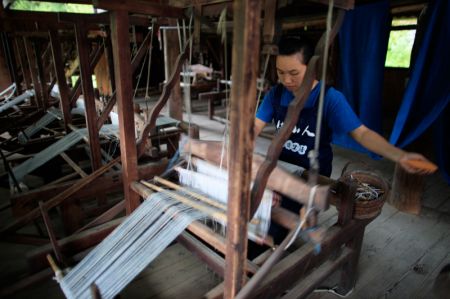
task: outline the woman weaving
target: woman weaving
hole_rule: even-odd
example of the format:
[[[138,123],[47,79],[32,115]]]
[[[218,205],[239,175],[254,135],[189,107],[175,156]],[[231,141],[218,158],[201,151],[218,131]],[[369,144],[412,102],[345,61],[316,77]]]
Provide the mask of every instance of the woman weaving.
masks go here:
[[[356,141],[368,150],[380,155],[397,163],[409,173],[428,174],[435,170],[414,166],[414,162],[431,163],[421,154],[407,152],[388,143],[386,139],[364,125],[355,114],[342,93],[332,87],[327,87],[325,91],[322,124],[318,157],[319,161],[319,174],[326,176],[331,176],[333,155],[331,145],[332,134],[348,134]],[[278,55],[276,59],[276,68],[280,83],[271,89],[266,95],[256,114],[255,125],[255,136],[259,135],[267,123],[274,121],[277,132],[283,126],[289,103],[295,98],[294,92],[300,88],[306,72],[308,63],[313,54],[313,48],[306,42],[297,38],[282,38],[278,45]],[[309,170],[310,165],[308,154],[310,150],[314,148],[316,133],[316,126],[320,88],[322,82],[315,80],[310,94],[300,114],[298,121],[289,138],[284,145],[279,159]],[[286,208],[297,213],[300,208],[299,204],[284,197],[281,205]],[[276,237],[280,242],[282,237]]]
[[[319,155],[320,167],[319,173],[326,176],[331,176],[332,162],[331,139],[332,134],[348,134],[356,141],[367,149],[382,156],[400,164],[404,169],[410,173],[426,174],[433,171],[411,165],[411,160],[417,160],[429,162],[425,157],[420,154],[407,152],[390,144],[381,136],[361,123],[346,100],[343,94],[332,87],[327,87],[325,96],[323,118],[323,131],[321,135]],[[276,59],[277,74],[281,83],[272,88],[266,95],[256,114],[255,125],[255,134],[259,135],[268,122],[274,121],[277,131],[281,128],[285,118],[288,104],[295,98],[293,92],[299,88],[303,80],[307,68],[307,64],[313,53],[313,49],[308,43],[296,38],[282,38],[278,45],[279,53]],[[284,146],[279,159],[309,169],[308,151],[313,148],[315,136],[315,128],[317,116],[318,96],[322,82],[315,80],[309,97],[300,115],[298,122],[289,139]]]

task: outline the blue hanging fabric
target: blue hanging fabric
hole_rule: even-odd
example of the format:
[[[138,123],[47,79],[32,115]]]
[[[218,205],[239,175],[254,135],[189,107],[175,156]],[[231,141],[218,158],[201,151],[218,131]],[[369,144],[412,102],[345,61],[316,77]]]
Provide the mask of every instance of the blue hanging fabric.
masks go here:
[[[450,183],[450,137],[450,104],[445,109],[434,125],[434,140],[436,146],[437,160],[440,170],[449,185]]]
[[[417,138],[427,129],[440,118],[449,117],[447,108],[445,117],[444,112],[450,100],[450,60],[449,56],[450,50],[450,6],[448,0],[437,0],[431,2],[428,8],[428,15],[425,33],[412,69],[411,77],[408,83],[398,115],[395,122],[393,131],[390,138],[390,142],[400,147],[405,147]],[[446,155],[448,155],[448,138],[450,134],[449,125],[442,127],[445,121],[441,120],[436,123],[435,129],[440,138],[435,139],[438,159],[443,154],[443,150],[447,149]],[[447,179],[450,183],[448,176],[450,168],[441,158],[439,167],[447,174]]]
[[[354,10],[347,12],[342,26],[339,35],[341,66],[340,73],[339,88],[346,97],[349,103],[364,125],[381,134],[381,116],[382,94],[384,67],[389,37],[390,24],[391,23],[389,1],[381,1],[377,3],[357,6]],[[332,143],[356,150],[367,153],[368,151],[356,142],[349,135],[334,135]]]

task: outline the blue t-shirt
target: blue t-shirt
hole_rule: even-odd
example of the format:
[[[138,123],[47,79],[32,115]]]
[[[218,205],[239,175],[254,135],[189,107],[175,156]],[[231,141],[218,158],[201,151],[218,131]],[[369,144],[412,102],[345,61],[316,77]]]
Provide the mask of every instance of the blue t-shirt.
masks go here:
[[[344,95],[340,92],[332,87],[327,90],[324,100],[323,113],[323,117],[327,126],[331,129],[333,133],[338,135],[347,134],[362,125],[362,124],[348,103]],[[261,120],[267,123],[272,122],[275,113],[273,104],[276,89],[274,86],[265,96],[257,112],[256,117]],[[321,83],[319,82],[312,90],[305,104],[304,108],[313,108],[319,97]],[[280,105],[286,107],[295,97],[293,93],[283,87]]]

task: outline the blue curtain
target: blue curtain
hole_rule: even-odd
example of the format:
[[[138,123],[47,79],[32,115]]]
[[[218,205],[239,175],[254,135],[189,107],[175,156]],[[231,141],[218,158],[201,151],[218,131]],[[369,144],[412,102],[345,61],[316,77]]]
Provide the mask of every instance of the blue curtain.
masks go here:
[[[341,62],[340,77],[338,88],[346,97],[355,112],[366,126],[377,132],[381,133],[381,119],[382,91],[385,59],[386,55],[389,36],[390,22],[389,1],[381,1],[377,3],[357,6],[352,10],[346,13],[345,19],[339,34],[340,54]],[[363,147],[358,144],[349,136],[336,136],[333,136],[333,143],[363,152],[368,152]]]
[[[393,131],[390,138],[390,142],[400,147],[405,147],[417,138],[434,123],[435,143],[439,165],[450,184],[449,174],[450,170],[448,159],[444,157],[449,154],[449,148],[450,128],[448,120],[450,116],[449,109],[446,109],[450,100],[450,6],[448,0],[437,0],[431,2],[427,10],[428,17],[424,36],[412,69],[411,76],[406,89],[400,109],[395,122]]]

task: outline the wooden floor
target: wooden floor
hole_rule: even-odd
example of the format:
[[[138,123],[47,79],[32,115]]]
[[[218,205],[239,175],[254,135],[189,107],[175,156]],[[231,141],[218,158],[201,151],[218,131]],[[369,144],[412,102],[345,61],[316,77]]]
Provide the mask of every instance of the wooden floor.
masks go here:
[[[435,279],[443,266],[450,263],[450,186],[446,184],[439,173],[426,178],[426,185],[424,193],[422,214],[418,216],[401,213],[386,203],[381,214],[366,229],[358,270],[358,279],[355,289],[345,298],[450,298],[450,289],[443,297],[439,297],[435,287]],[[175,244],[167,249],[131,284],[123,292],[120,298],[199,298],[222,280],[182,246]],[[0,243],[0,280],[2,287],[12,283],[17,275],[25,271],[26,265],[24,260],[25,254],[33,246],[12,245],[8,243]],[[348,161],[365,162],[370,169],[378,172],[391,182],[394,165],[387,160],[375,161],[364,155],[336,148],[332,178],[338,178],[343,167]],[[8,298],[64,298],[62,293],[55,281],[49,279],[31,288],[21,290]],[[193,122],[201,125],[201,139],[217,140],[222,138],[224,126],[218,122],[209,120],[203,114],[193,116]],[[336,218],[336,210],[332,207],[320,216],[320,221],[326,225],[332,224]],[[271,140],[258,138],[256,151],[263,153]],[[327,292],[315,292],[308,298],[337,298],[337,296]],[[0,221],[2,225],[11,217],[6,209],[0,213]],[[0,194],[2,204],[8,200],[8,191],[3,189]],[[323,285],[324,289],[334,287],[332,278]]]

